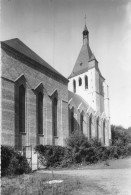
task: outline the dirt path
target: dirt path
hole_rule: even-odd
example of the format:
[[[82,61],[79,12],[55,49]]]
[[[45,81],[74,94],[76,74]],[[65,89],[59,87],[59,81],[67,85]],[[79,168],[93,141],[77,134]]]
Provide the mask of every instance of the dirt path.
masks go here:
[[[122,161],[115,161],[115,166],[113,162],[112,164],[109,168],[99,169],[98,167],[93,169],[94,168],[88,169],[89,168],[78,170],[66,170],[54,171],[54,174],[61,174],[73,176],[79,180],[81,184],[82,188],[73,192],[73,195],[118,195],[131,195],[131,164],[131,159],[129,160]],[[125,162],[128,162],[128,165],[130,165],[130,166],[126,166]],[[51,171],[47,171],[45,172],[49,172]],[[118,166],[117,163],[117,162],[118,162]]]
[[[73,176],[77,176],[83,184],[84,189],[82,194],[91,194],[89,195],[98,194],[110,194],[114,195],[118,194],[123,195],[131,195],[131,168],[130,170],[128,169],[106,169],[102,170],[76,170],[58,171],[54,173],[57,174],[67,174]],[[76,194],[76,193],[77,192],[73,193]]]

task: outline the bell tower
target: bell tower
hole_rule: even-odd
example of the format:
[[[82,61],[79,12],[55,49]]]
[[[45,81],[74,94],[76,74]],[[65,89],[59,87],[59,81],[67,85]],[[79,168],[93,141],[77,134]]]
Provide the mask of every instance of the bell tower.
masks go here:
[[[102,113],[104,112],[104,95],[103,86],[104,80],[105,80],[100,71],[98,66],[98,62],[95,57],[92,51],[91,50],[89,43],[89,32],[86,25],[86,21],[85,24],[83,32],[82,31],[83,37],[83,44],[79,54],[72,72],[70,76],[69,77],[69,90],[81,96],[94,110],[99,112]]]

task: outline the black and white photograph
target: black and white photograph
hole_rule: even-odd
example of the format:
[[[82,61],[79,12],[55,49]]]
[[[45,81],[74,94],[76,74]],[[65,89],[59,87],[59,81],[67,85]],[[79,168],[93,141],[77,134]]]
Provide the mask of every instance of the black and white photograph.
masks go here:
[[[1,21],[0,26],[0,41],[1,45],[0,54],[1,58],[0,67],[0,99],[1,103],[0,110],[0,117],[1,170],[1,195],[118,195],[131,195],[131,0],[1,0],[0,7],[0,17]]]

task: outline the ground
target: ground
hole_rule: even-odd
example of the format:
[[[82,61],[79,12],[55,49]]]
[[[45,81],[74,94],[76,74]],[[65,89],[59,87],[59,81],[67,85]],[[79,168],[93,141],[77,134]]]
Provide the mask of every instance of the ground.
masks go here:
[[[131,158],[123,159],[109,161],[109,167],[107,163],[103,162],[98,164],[85,166],[81,166],[76,168],[53,170],[53,175],[51,170],[40,170],[28,175],[25,175],[12,178],[2,178],[2,195],[8,194],[11,195],[25,195],[23,194],[30,195],[35,195],[39,194],[46,195],[131,195]],[[63,180],[63,183],[50,185],[48,181],[52,181],[53,180]]]
[[[130,195],[131,193],[131,158],[126,159],[114,160],[109,162],[109,166],[104,165],[104,163],[96,164],[98,165],[89,166],[78,169],[70,170],[66,170],[54,171],[54,175],[61,174],[77,177],[78,179],[81,183],[81,188],[79,189],[74,190],[73,195],[103,195],[107,194],[114,195],[118,194],[121,195]]]

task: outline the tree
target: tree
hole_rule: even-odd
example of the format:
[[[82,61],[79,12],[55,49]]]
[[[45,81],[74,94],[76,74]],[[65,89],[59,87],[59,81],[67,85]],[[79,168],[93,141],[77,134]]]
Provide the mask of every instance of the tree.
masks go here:
[[[116,145],[123,146],[128,145],[126,144],[131,143],[131,132],[130,128],[126,129],[121,126],[119,126],[111,125],[112,140],[112,145]]]

